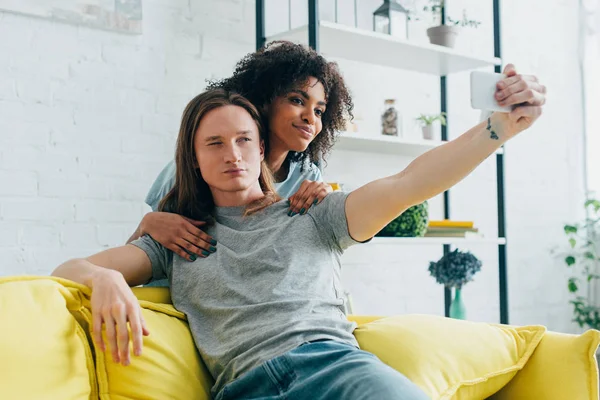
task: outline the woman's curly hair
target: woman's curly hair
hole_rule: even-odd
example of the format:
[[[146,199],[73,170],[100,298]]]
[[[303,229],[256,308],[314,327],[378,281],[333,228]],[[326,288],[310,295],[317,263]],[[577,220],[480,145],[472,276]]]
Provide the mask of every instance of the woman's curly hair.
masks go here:
[[[329,153],[334,144],[336,133],[344,129],[346,119],[353,120],[353,102],[350,94],[336,63],[327,61],[314,50],[306,46],[286,41],[274,41],[255,52],[247,55],[237,63],[232,76],[224,79],[210,82],[207,89],[220,88],[238,93],[249,99],[260,111],[277,97],[286,94],[307,81],[309,77],[313,77],[323,84],[327,103],[326,111],[322,116],[323,127],[321,133],[312,141],[304,152],[290,152],[288,158],[303,164],[307,161],[317,162]],[[267,151],[270,144],[266,143]]]

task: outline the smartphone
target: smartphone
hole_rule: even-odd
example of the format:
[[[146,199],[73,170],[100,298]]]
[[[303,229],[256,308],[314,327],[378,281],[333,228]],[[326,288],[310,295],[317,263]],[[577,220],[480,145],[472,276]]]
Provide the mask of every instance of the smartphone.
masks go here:
[[[512,111],[512,106],[500,106],[495,98],[495,94],[497,90],[496,85],[498,81],[506,78],[506,74],[478,71],[472,71],[470,77],[471,106],[475,109],[508,113]]]

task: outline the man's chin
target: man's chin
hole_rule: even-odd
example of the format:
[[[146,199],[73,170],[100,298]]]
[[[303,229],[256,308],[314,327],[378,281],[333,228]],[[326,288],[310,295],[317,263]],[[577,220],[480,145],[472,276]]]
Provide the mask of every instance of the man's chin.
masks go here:
[[[252,182],[249,182],[248,179],[243,178],[239,177],[240,178],[233,178],[226,181],[222,181],[215,183],[217,184],[209,185],[213,188],[222,192],[233,192],[244,191],[252,186]]]

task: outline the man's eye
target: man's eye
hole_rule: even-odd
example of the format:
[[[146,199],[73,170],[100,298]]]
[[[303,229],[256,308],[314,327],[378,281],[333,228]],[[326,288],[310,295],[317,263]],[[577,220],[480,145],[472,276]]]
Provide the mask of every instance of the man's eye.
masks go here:
[[[212,142],[214,143],[209,143],[208,146],[212,146],[217,145],[222,143],[220,142]]]
[[[246,142],[248,142],[252,140],[249,138],[242,138],[239,140]]]

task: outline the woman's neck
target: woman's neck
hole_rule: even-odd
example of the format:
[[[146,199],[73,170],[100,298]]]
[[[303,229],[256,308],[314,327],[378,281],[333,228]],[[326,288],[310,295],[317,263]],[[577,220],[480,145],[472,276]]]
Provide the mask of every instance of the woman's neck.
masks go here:
[[[289,171],[289,162],[286,161],[287,157],[289,151],[274,144],[269,150],[269,153],[267,157],[267,163],[273,174],[276,181],[280,182],[286,179]]]

